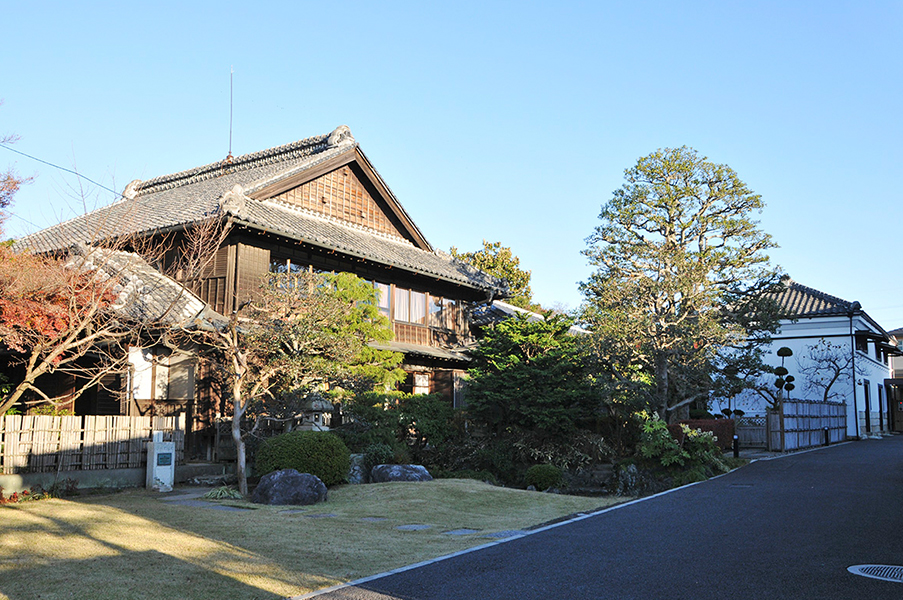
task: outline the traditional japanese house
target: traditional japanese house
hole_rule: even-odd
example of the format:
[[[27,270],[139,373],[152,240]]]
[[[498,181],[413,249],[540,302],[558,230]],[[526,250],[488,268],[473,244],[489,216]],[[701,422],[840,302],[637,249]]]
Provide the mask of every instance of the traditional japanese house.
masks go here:
[[[36,252],[58,252],[76,243],[90,244],[110,238],[150,240],[170,248],[162,260],[163,267],[178,259],[186,228],[214,217],[232,222],[209,267],[188,284],[213,310],[226,315],[251,298],[268,272],[291,272],[303,269],[350,272],[368,280],[381,291],[380,309],[392,322],[396,338],[389,347],[405,354],[403,367],[409,376],[402,389],[416,393],[440,392],[454,404],[460,403],[461,377],[468,364],[466,350],[474,341],[470,327],[471,308],[508,295],[504,283],[432,247],[359,147],[346,125],[330,133],[145,181],[132,181],[115,203],[19,240],[17,246]],[[136,376],[129,393],[136,401],[122,414],[151,405],[189,410],[195,398],[173,397],[176,387],[184,397],[184,386],[168,385],[166,356],[136,356],[140,372],[153,379],[142,383]]]

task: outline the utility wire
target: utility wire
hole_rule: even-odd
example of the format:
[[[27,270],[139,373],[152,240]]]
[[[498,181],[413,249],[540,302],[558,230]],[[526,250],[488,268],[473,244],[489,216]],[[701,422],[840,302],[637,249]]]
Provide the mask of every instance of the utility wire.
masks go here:
[[[122,194],[95,181],[75,171],[55,164],[28,154],[13,148],[6,144],[0,143],[0,146],[10,151],[47,165],[60,170],[67,172],[87,181],[102,189],[110,192],[114,194],[118,197],[122,197]]]

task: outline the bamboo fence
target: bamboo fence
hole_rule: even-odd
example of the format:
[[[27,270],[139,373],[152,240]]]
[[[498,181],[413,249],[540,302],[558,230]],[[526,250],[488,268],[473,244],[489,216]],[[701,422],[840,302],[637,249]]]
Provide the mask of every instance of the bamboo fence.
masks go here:
[[[828,432],[828,440],[831,444],[846,440],[846,405],[842,402],[832,402],[801,400],[784,400],[780,411],[770,412],[768,416],[769,422],[769,443],[771,450],[788,451],[824,445],[826,427]]]
[[[165,441],[174,441],[176,446],[176,465],[184,462],[185,415],[166,417],[94,416],[7,415],[0,417],[0,474],[145,467],[147,451],[146,443],[151,441],[153,431],[161,431]]]

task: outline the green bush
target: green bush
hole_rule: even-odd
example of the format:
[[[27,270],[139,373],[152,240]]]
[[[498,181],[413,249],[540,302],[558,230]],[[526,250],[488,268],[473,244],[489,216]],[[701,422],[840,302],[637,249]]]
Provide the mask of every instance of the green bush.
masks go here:
[[[316,475],[327,487],[344,481],[349,471],[350,463],[350,451],[340,438],[328,432],[302,431],[294,431],[269,438],[263,442],[257,452],[256,461],[256,471],[260,476],[282,469],[295,469],[301,472]]]
[[[343,404],[344,423],[336,431],[353,451],[365,453],[370,445],[381,444],[391,447],[394,452],[394,460],[385,462],[407,463],[412,461],[425,465],[444,443],[457,434],[456,412],[440,394],[416,395],[391,391],[387,392],[363,392],[345,400]]]
[[[643,421],[640,441],[637,447],[638,453],[644,458],[659,462],[662,467],[669,467],[675,465],[684,466],[690,455],[672,435],[664,421],[655,414],[651,415],[641,413],[640,417]]]
[[[396,453],[392,446],[388,444],[379,442],[368,445],[364,450],[365,464],[368,473],[374,466],[381,464],[391,464],[395,463]]]
[[[697,481],[702,472],[707,476],[717,473],[727,472],[729,468],[722,459],[723,453],[718,447],[713,433],[690,428],[685,424],[674,425],[675,432],[673,436],[668,426],[655,414],[640,413],[639,417],[642,421],[641,440],[637,447],[639,455],[676,474],[679,479],[689,481]],[[675,439],[674,435],[679,435],[681,440]]]
[[[560,486],[562,479],[562,471],[554,465],[543,464],[531,466],[526,472],[524,479],[526,487],[532,486],[536,489],[541,491]]]

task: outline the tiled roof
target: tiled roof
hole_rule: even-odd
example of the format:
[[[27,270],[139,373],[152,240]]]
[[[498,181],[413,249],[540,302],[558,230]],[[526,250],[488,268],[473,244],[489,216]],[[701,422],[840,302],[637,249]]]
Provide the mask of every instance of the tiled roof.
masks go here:
[[[502,282],[442,252],[423,250],[406,239],[393,237],[271,200],[255,200],[248,196],[254,192],[304,172],[358,147],[347,127],[341,126],[330,134],[313,137],[289,144],[141,182],[133,182],[127,186],[122,198],[115,203],[17,240],[15,247],[42,253],[66,248],[76,243],[89,244],[110,237],[166,231],[206,219],[222,210],[249,227],[414,272],[502,295],[508,291]],[[240,191],[237,206],[223,200],[232,190]]]
[[[775,295],[775,299],[787,318],[840,315],[844,316],[848,315],[853,311],[861,309],[857,302],[850,302],[803,285],[788,278],[783,281],[784,285],[783,289]]]
[[[77,244],[71,248],[66,266],[75,269],[99,271],[105,281],[109,281],[112,290],[117,296],[113,308],[121,317],[131,322],[153,326],[190,327],[200,324],[209,325],[224,325],[227,321],[223,316],[213,311],[197,296],[178,282],[161,273],[135,253],[98,248]]]

